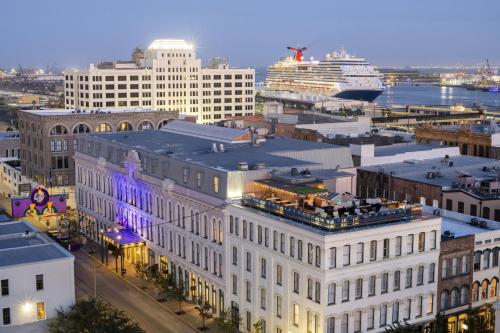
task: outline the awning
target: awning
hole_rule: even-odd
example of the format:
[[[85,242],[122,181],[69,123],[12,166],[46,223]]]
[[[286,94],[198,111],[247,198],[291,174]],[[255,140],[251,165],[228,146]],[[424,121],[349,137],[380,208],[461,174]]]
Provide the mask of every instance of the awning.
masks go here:
[[[116,246],[141,246],[146,244],[142,237],[127,229],[117,229],[113,230],[104,232],[104,237],[107,242],[115,245]]]

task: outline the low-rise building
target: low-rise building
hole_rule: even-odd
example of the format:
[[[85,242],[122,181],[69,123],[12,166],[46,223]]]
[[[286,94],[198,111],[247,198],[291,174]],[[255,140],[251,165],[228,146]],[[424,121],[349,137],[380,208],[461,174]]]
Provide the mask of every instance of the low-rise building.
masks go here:
[[[36,229],[26,222],[6,222],[0,224],[0,283],[1,287],[0,300],[0,307],[2,314],[0,325],[2,331],[15,332],[46,332],[47,319],[56,317],[58,308],[66,309],[75,303],[74,274],[74,257],[59,245],[40,233]]]
[[[441,229],[442,234],[438,278],[438,312],[444,319],[449,333],[464,332],[471,309],[483,317],[488,324],[493,326],[493,313],[499,314],[500,310],[491,307],[498,299],[500,235],[500,226],[498,222],[490,220],[482,220],[472,216],[428,206],[423,211],[443,217]]]
[[[413,142],[406,142],[404,143],[400,143],[385,145],[363,144],[349,144],[353,157],[353,161],[356,166],[362,166],[379,165],[392,163],[403,162],[406,160],[423,160],[433,158],[441,158],[446,156],[451,157],[460,155],[459,147],[451,147],[439,145],[424,144],[420,144]]]
[[[421,143],[430,143],[434,141],[438,141],[442,144],[450,146],[458,146],[463,155],[500,159],[500,133],[495,123],[491,124],[481,124],[459,125],[434,127],[430,126],[424,126],[416,128],[416,140]]]
[[[3,186],[0,190],[7,195],[20,195],[18,194],[29,192],[34,185],[30,179],[22,175],[20,160],[8,160],[6,161],[0,161],[0,180]]]
[[[373,197],[380,196],[396,200],[405,200],[409,202],[422,202],[426,204],[489,219],[500,221],[500,198],[497,187],[497,172],[500,168],[500,164],[498,160],[463,155],[459,156],[444,156],[440,158],[435,158],[420,160],[406,160],[402,162],[367,166],[357,168],[357,194],[361,196]]]
[[[19,159],[20,155],[20,145],[19,132],[13,131],[7,131],[5,132],[0,132],[0,161],[12,160]]]

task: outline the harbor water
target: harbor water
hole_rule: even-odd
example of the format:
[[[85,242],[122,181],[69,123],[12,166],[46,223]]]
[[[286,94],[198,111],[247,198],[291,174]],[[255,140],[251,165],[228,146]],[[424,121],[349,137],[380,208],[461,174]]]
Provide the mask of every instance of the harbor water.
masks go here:
[[[386,106],[388,107],[396,105],[447,105],[462,104],[469,107],[475,104],[481,104],[488,107],[496,108],[500,107],[500,92],[474,91],[459,87],[444,87],[429,85],[418,85],[402,84],[394,86],[387,87],[383,94],[378,97],[374,102],[379,106]]]

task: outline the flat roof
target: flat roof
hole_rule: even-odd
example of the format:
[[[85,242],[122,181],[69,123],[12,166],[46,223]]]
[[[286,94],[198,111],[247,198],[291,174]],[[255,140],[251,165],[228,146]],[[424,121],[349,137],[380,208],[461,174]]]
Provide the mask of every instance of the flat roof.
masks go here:
[[[246,142],[239,142],[227,143],[216,137],[210,139],[204,134],[199,132],[195,134],[177,133],[161,130],[147,131],[96,133],[89,133],[85,136],[124,146],[130,149],[136,149],[163,155],[167,154],[170,158],[197,163],[210,167],[228,170],[238,170],[238,162],[246,162],[250,165],[258,163],[264,163],[266,168],[271,167],[288,167],[300,165],[321,165],[320,161],[327,161],[332,165],[338,165],[342,168],[349,168],[353,167],[352,157],[349,148],[335,145],[279,137],[271,138],[257,145]],[[224,152],[216,153],[212,151],[213,143],[219,144],[224,144]],[[207,128],[198,124],[199,131]],[[309,160],[312,154],[316,163]],[[227,129],[218,126],[217,131]]]
[[[399,143],[390,145],[380,146],[374,146],[374,153],[376,157],[383,156],[391,156],[408,152],[413,152],[426,151],[434,149],[445,148],[450,148],[449,146],[428,144],[422,144],[414,142],[408,142],[404,143]]]
[[[70,257],[72,255],[64,253],[62,248],[56,244],[45,244],[43,245],[29,246],[25,247],[0,250],[0,267],[20,265],[31,263],[40,262]]]
[[[0,224],[0,267],[13,266],[73,257],[71,254],[59,245],[44,235],[40,234],[38,230],[28,223],[24,221],[18,222],[7,222]]]
[[[394,163],[359,167],[358,169],[361,170],[379,173],[390,174],[394,177],[442,187],[447,187],[452,185],[457,182],[457,176],[461,174],[469,174],[470,176],[482,179],[488,179],[496,176],[496,170],[482,171],[483,167],[495,167],[500,168],[500,160],[492,159],[463,155],[458,156],[451,156],[446,163],[443,158],[437,158],[414,161],[416,160]],[[439,173],[439,177],[431,178],[427,177],[429,172]]]
[[[94,110],[87,110],[65,109],[34,109],[36,110],[28,109],[24,109],[20,110],[20,111],[36,115],[45,116],[61,116],[78,115],[101,114],[108,114],[112,113],[116,114],[129,113],[152,112],[174,112],[172,111],[161,111],[157,110],[140,108],[97,108]]]

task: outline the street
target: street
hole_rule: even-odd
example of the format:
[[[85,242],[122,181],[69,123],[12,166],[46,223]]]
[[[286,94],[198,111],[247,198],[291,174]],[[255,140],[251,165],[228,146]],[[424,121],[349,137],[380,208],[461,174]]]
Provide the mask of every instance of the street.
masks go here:
[[[148,333],[189,333],[198,331],[181,321],[179,317],[167,311],[159,304],[126,282],[121,279],[104,267],[102,266],[96,268],[96,276],[97,294],[98,298],[112,304],[116,308],[125,312],[133,319]],[[93,296],[94,290],[94,266],[96,262],[81,251],[72,252],[75,256],[75,282],[77,298],[89,296]]]

